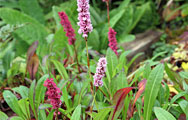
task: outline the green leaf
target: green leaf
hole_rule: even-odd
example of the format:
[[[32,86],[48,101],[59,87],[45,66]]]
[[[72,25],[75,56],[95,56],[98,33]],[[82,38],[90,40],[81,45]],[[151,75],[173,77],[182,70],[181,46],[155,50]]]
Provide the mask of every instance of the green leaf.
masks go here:
[[[19,4],[22,11],[32,17],[39,21],[40,23],[44,24],[45,22],[44,15],[42,10],[40,6],[39,5],[37,0],[19,0]]]
[[[188,101],[182,99],[182,101],[181,99],[178,103],[183,111],[186,115],[186,120],[188,117]]]
[[[54,111],[56,110],[52,109],[48,115],[47,118],[47,120],[52,120],[54,115]]]
[[[35,95],[34,97],[35,91],[35,87],[36,81],[35,80],[31,83],[29,91],[29,102],[32,110],[34,114],[35,118],[37,118],[37,113],[36,115],[37,112],[35,108],[35,103],[34,105],[35,99],[34,100]]]
[[[89,8],[91,15],[91,17],[92,15],[98,25],[100,23],[104,21],[102,20],[100,14],[98,14],[96,10],[91,6],[90,5],[90,10]]]
[[[18,3],[18,1],[14,0],[0,0],[1,6],[5,7],[14,8],[18,8],[19,10],[20,7]]]
[[[8,116],[4,113],[0,111],[0,116],[1,116],[0,120],[7,120],[8,118]]]
[[[160,64],[156,66],[151,72],[148,78],[145,89],[144,100],[144,120],[150,120],[151,118],[150,119],[151,115],[153,106],[155,102],[156,98],[157,97],[161,82],[163,78],[163,74],[164,68],[163,64]]]
[[[89,85],[89,82],[91,81],[88,80],[84,82],[79,95],[78,104],[80,104],[82,99],[82,97],[84,93]]]
[[[123,88],[128,87],[128,84],[127,79],[124,72],[122,71],[121,71],[118,76],[116,80],[115,80],[117,83],[117,89],[116,90]]]
[[[145,69],[144,67],[145,70],[144,71],[143,78],[148,79],[149,75],[151,71],[151,67],[149,63],[145,64]]]
[[[68,98],[68,92],[66,88],[66,86],[64,86],[63,89],[62,93],[63,97],[63,99],[65,102],[66,106],[69,111],[70,107],[70,106]]]
[[[182,72],[179,72],[179,74],[182,78],[187,79],[188,79],[188,72],[184,71],[180,71]]]
[[[78,105],[74,111],[71,117],[71,120],[80,120],[81,110],[81,105]]]
[[[34,41],[39,40],[39,43],[42,44],[46,43],[47,42],[43,39],[47,36],[47,32],[44,26],[37,21],[31,17],[25,14],[13,9],[7,8],[0,8],[0,17],[2,20],[8,24],[14,25],[21,24],[26,24],[25,26],[16,30],[15,32],[21,39],[25,41],[29,44],[33,43]]]
[[[62,77],[64,77],[65,80],[68,80],[69,78],[68,74],[62,62],[61,64],[60,62],[56,60],[52,60],[53,63],[58,71]]]
[[[176,118],[171,114],[167,111],[161,108],[157,107],[154,108],[155,115],[156,115],[158,120],[176,120]]]
[[[94,48],[92,49],[99,50],[100,43],[99,39],[99,35],[97,34],[99,34],[97,30],[94,29],[90,34],[88,38],[88,45],[93,47]]]
[[[28,98],[29,89],[26,87],[21,85],[21,86],[13,88],[12,90],[20,94],[23,99]]]
[[[22,116],[23,116],[22,112],[18,103],[18,100],[16,96],[11,92],[7,90],[6,89],[3,93],[3,96],[6,102],[9,106],[17,115]]]
[[[145,53],[139,53],[135,55],[128,64],[127,67],[129,68],[139,56],[143,55]]]
[[[10,119],[11,120],[25,120],[23,118],[16,116],[15,116]]]
[[[108,49],[107,52],[106,56],[107,60],[107,68],[111,78],[113,77],[113,74],[117,65],[118,65],[118,60],[116,54],[110,49]]]
[[[112,109],[110,108],[105,108],[101,110],[94,116],[94,120],[104,120],[108,114]]]
[[[27,99],[22,99],[18,101],[18,103],[22,112],[27,118],[28,119],[30,119],[30,114],[29,105],[29,101],[28,103]]]
[[[42,76],[38,81],[35,89],[35,102],[37,110],[40,104],[42,100],[43,101],[45,94],[44,96],[45,92],[45,88],[46,89],[43,84],[44,84],[44,82],[49,76],[50,75],[46,75]]]
[[[123,15],[125,12],[124,8],[123,10],[119,11],[116,15],[111,18],[110,23],[111,27],[114,27],[118,21]]]

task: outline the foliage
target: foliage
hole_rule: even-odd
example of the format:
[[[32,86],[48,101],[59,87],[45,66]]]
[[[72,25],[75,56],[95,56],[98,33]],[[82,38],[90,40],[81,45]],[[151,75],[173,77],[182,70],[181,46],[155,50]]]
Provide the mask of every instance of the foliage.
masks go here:
[[[6,113],[0,111],[1,119],[8,119],[5,107],[8,106],[16,116],[11,116],[11,120],[27,120],[31,119],[42,120],[62,119],[73,120],[91,119],[98,120],[104,120],[127,119],[131,120],[142,119],[146,120],[155,119],[163,120],[164,119],[179,119],[181,115],[187,115],[188,97],[187,93],[188,87],[187,82],[188,78],[187,73],[187,59],[181,59],[181,68],[175,70],[169,65],[169,61],[163,60],[160,62],[154,60],[160,60],[169,56],[173,53],[173,56],[179,60],[186,52],[182,52],[186,46],[174,52],[175,45],[166,44],[167,34],[161,35],[161,41],[151,46],[154,50],[153,57],[142,62],[136,67],[131,66],[136,62],[134,61],[144,53],[139,53],[129,60],[127,58],[130,52],[123,49],[118,51],[118,56],[108,47],[108,32],[109,26],[116,30],[118,43],[129,42],[135,39],[134,33],[139,33],[151,28],[155,28],[159,23],[159,16],[153,1],[149,0],[136,1],[124,0],[121,2],[111,2],[110,15],[110,20],[109,24],[107,23],[106,10],[100,9],[105,3],[98,0],[92,0],[90,8],[91,19],[94,29],[89,35],[88,40],[89,50],[87,50],[86,43],[82,37],[78,34],[77,17],[77,4],[76,0],[69,0],[48,2],[50,0],[1,0],[0,17],[2,21],[0,21],[0,89],[0,94],[2,109]],[[61,107],[57,109],[53,109],[46,95],[46,89],[43,82],[48,78],[53,78],[61,92]],[[68,45],[67,38],[60,23],[60,19],[58,15],[60,11],[65,11],[75,31],[77,42],[72,46]],[[98,59],[103,56],[107,58],[107,66],[105,75],[102,80],[104,84],[101,88],[93,86],[93,76],[96,70]],[[183,54],[178,56],[179,51]],[[46,6],[51,8],[45,10]]]

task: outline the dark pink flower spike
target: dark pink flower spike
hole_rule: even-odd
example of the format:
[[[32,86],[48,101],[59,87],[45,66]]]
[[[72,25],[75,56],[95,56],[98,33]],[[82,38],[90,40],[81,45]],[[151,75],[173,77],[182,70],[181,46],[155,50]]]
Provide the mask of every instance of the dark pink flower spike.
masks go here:
[[[48,95],[48,99],[50,99],[50,103],[53,107],[53,109],[58,109],[61,105],[61,103],[60,96],[61,98],[60,94],[60,90],[54,82],[52,77],[51,79],[47,79],[44,83],[44,86],[47,87],[47,91],[46,94]]]
[[[68,41],[70,45],[74,44],[76,40],[75,36],[75,32],[73,28],[72,27],[71,23],[68,18],[68,17],[65,12],[60,12],[58,13],[61,20],[61,22],[60,22],[63,27],[65,32],[66,32],[66,36],[68,37]]]
[[[110,48],[114,51],[116,55],[118,55],[117,50],[118,49],[117,46],[116,33],[114,29],[110,28],[109,29],[108,36],[109,44],[108,44]]]

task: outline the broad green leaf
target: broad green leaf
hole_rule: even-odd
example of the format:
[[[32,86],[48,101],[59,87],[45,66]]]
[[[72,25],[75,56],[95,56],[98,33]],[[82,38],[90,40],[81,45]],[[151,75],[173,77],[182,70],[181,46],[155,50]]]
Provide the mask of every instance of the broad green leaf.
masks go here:
[[[122,11],[123,13],[120,19],[119,19],[114,27],[117,33],[117,36],[121,36],[119,37],[121,38],[125,37],[121,35],[123,35],[128,34],[131,28],[132,28],[133,22],[133,17],[135,16],[134,13],[133,5],[128,5],[130,6],[123,7],[116,12]]]
[[[23,117],[23,116],[22,112],[18,103],[18,100],[16,96],[11,92],[7,90],[6,89],[3,93],[3,96],[6,102],[13,111],[18,115]]]
[[[22,11],[32,17],[39,21],[40,23],[44,24],[45,22],[44,15],[42,10],[40,6],[39,5],[37,0],[19,0],[19,4]]]
[[[80,104],[82,99],[82,97],[84,93],[89,85],[89,81],[90,83],[89,79],[88,81],[85,81],[81,90],[79,94],[78,104]]]
[[[124,8],[123,10],[119,11],[116,15],[111,18],[110,23],[111,27],[113,28],[121,17],[122,17],[125,12]]]
[[[32,110],[34,114],[35,118],[37,118],[37,116],[36,111],[37,113],[35,106],[34,102],[35,104],[35,95],[34,97],[35,93],[35,89],[36,81],[35,80],[31,83],[29,91],[29,102]]]
[[[100,14],[98,14],[96,10],[91,6],[90,5],[90,10],[89,8],[91,15],[91,17],[92,15],[98,25],[100,23],[103,22],[101,18]]]
[[[152,109],[155,102],[156,98],[157,97],[161,82],[163,78],[163,74],[164,68],[163,64],[160,64],[156,66],[151,72],[148,78],[145,89],[144,100],[144,120],[148,120],[152,119],[150,118],[152,113]]]
[[[26,87],[21,85],[21,86],[13,88],[14,91],[20,94],[23,99],[28,98],[29,89]]]
[[[93,49],[98,50],[99,50],[100,43],[99,38],[98,31],[94,29],[90,34],[88,38],[88,45],[93,47]]]
[[[22,114],[23,114],[28,118],[26,119],[30,119],[30,114],[29,105],[29,101],[28,103],[27,99],[22,99],[18,101],[18,103],[22,112]]]
[[[94,120],[105,120],[105,117],[106,119],[108,114],[111,110],[111,108],[105,108],[101,110],[94,116]]]
[[[40,45],[41,44],[45,44],[46,43],[45,38],[47,36],[47,32],[45,27],[37,21],[31,17],[25,14],[20,12],[17,10],[12,9],[8,8],[0,8],[0,17],[5,23],[13,25],[22,24],[26,24],[25,26],[16,30],[15,32],[21,39],[25,41],[29,44],[33,43],[34,41],[39,40]]]
[[[182,101],[181,99],[178,103],[183,111],[186,115],[186,120],[188,117],[188,101],[182,99]]]
[[[8,116],[4,113],[0,111],[0,116],[1,116],[0,120],[7,120],[8,118]]]
[[[154,108],[155,115],[156,115],[158,120],[176,120],[176,118],[171,114],[167,111],[161,108],[157,107]]]
[[[117,89],[116,90],[123,88],[128,87],[128,84],[127,79],[124,72],[122,71],[121,71],[115,81],[116,81],[117,85]]]
[[[81,105],[78,105],[74,111],[71,117],[71,120],[80,120],[81,110]]]
[[[39,118],[37,119],[42,120],[46,120],[47,118],[46,119],[46,114],[45,110],[39,110]]]
[[[0,3],[0,5],[4,7],[15,8],[19,9],[20,7],[18,3],[18,1],[14,0],[0,0],[1,5]]]
[[[113,77],[113,74],[117,65],[118,65],[118,60],[116,54],[110,49],[108,49],[107,52],[106,56],[107,60],[107,68],[111,78]]]
[[[10,120],[26,120],[22,118],[17,116],[12,117]]]
[[[151,71],[151,67],[149,63],[146,63],[145,66],[144,70],[145,68],[143,76],[145,79],[148,79],[149,75]]]
[[[61,64],[60,62],[56,60],[52,60],[53,63],[58,71],[62,77],[64,77],[65,80],[68,80],[69,78],[68,74],[62,62]]]
[[[48,76],[49,78],[49,75],[45,75],[43,76],[38,80],[35,90],[35,102],[37,110],[40,104],[42,100],[43,101],[45,94],[44,96],[46,87],[44,87],[44,81],[47,80]]]

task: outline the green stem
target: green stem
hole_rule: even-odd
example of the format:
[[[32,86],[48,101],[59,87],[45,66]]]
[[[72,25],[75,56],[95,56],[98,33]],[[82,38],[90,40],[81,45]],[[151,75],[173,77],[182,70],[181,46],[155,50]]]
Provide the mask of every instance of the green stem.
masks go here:
[[[80,65],[79,64],[77,52],[75,44],[73,44],[74,48],[75,55],[77,63],[78,68],[78,72],[81,73],[80,69]]]

